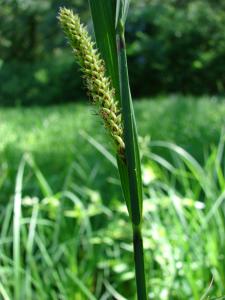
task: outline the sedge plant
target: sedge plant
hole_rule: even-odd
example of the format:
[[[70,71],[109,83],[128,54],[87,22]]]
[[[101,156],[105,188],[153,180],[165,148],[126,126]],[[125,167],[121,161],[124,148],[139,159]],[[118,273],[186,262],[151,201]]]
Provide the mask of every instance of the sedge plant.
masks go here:
[[[85,26],[81,23],[78,15],[74,14],[72,10],[65,8],[61,8],[59,14],[59,20],[83,74],[84,83],[91,101],[102,119],[105,127],[110,135],[115,146],[115,152],[117,159],[117,163],[124,197],[128,210],[133,232],[133,246],[137,293],[138,300],[147,300],[145,277],[144,256],[142,234],[142,205],[143,203],[141,169],[136,125],[130,90],[126,53],[125,39],[124,35],[126,18],[129,4],[128,0],[110,0],[106,1],[98,0],[90,0],[90,5],[93,23],[95,32],[96,44],[91,39]]]

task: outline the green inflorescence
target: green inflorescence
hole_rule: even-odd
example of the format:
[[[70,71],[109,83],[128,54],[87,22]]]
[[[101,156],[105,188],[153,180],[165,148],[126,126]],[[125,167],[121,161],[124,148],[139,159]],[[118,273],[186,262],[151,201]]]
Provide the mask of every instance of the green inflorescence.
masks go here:
[[[118,103],[115,98],[115,93],[113,88],[112,88],[110,79],[106,76],[104,62],[101,58],[85,27],[80,23],[80,19],[78,15],[73,13],[73,11],[65,8],[61,8],[59,14],[59,19],[62,27],[73,49],[78,62],[84,75],[83,76],[89,95],[92,101],[98,108],[98,112],[102,118],[106,127],[111,135],[116,145],[118,154],[123,156],[124,154],[125,145],[123,139],[123,129],[120,112],[118,107]]]

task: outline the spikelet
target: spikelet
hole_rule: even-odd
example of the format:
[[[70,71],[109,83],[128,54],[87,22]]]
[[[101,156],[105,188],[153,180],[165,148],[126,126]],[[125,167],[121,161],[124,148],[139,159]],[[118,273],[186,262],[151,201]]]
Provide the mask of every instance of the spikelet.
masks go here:
[[[125,145],[123,139],[123,129],[121,119],[121,115],[119,111],[118,104],[115,98],[115,92],[111,85],[110,79],[105,74],[104,62],[101,58],[85,27],[80,23],[80,19],[78,15],[73,13],[71,10],[65,8],[61,8],[59,14],[59,20],[64,31],[75,54],[76,59],[78,62],[84,75],[83,74],[84,81],[93,104],[97,106],[99,115],[102,117],[105,126],[111,135],[115,143],[118,153],[123,156],[124,154]]]

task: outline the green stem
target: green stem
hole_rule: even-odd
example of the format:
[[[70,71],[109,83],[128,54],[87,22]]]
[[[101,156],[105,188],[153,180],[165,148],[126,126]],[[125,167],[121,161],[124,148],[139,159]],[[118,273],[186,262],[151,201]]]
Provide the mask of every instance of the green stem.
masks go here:
[[[127,64],[126,52],[124,32],[124,26],[120,22],[118,41],[118,58],[119,64],[120,86],[121,104],[122,108],[122,112],[124,127],[125,154],[126,158],[126,163],[128,172],[129,180],[130,203],[131,211],[131,217],[132,223],[138,226],[141,222],[142,200],[142,195],[141,191],[138,186],[137,161],[138,149],[135,149],[134,136],[136,134],[133,119],[134,119],[133,114],[132,102],[129,83],[128,69]]]
[[[140,165],[139,152],[137,141],[137,136],[135,120],[130,90],[126,52],[124,32],[124,24],[120,21],[118,29],[118,60],[119,64],[120,86],[121,103],[122,107],[122,113],[124,125],[125,153],[125,163],[127,167],[128,175],[128,181],[130,201],[128,208],[131,219],[133,230],[133,241],[134,257],[136,281],[137,293],[138,300],[146,300],[147,298],[145,278],[144,257],[142,234],[141,228],[142,214],[142,189]]]
[[[144,258],[143,243],[141,226],[133,226],[133,244],[134,254],[135,270],[136,280],[137,294],[138,300],[147,300],[145,277]]]

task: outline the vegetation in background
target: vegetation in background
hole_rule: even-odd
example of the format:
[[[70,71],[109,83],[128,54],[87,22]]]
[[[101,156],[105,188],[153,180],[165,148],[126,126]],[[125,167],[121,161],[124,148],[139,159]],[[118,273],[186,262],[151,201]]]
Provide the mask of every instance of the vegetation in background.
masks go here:
[[[16,177],[16,199],[1,207],[0,230],[0,295],[7,300],[12,299],[15,289],[20,291],[25,299],[80,299],[101,300],[113,298],[118,300],[129,299],[135,299],[134,272],[130,268],[132,256],[131,232],[127,224],[127,214],[125,205],[121,201],[121,195],[106,202],[94,187],[100,178],[98,172],[102,167],[102,162],[114,165],[115,161],[107,160],[106,156],[87,163],[83,155],[74,159],[75,173],[82,178],[82,185],[75,181],[70,171],[67,175],[67,179],[61,188],[54,192],[54,186],[49,185],[47,180],[30,155],[25,155],[20,162]],[[146,252],[147,283],[153,286],[148,298],[165,300],[174,299],[181,300],[219,298],[225,294],[225,263],[224,250],[225,244],[224,203],[225,196],[224,159],[224,137],[222,136],[219,145],[212,150],[202,166],[191,156],[180,147],[163,142],[146,142],[142,154],[142,162],[145,200],[144,201],[144,245]],[[173,161],[168,161],[157,155],[154,149],[162,147],[172,155]],[[114,175],[107,184],[115,189],[118,183]],[[28,193],[24,191],[30,184],[35,187]],[[1,171],[1,187],[6,179]],[[95,139],[95,146],[101,146]],[[15,254],[12,259],[12,246]],[[93,143],[92,139],[88,138],[89,142]]]
[[[111,154],[112,146],[93,107],[81,104],[85,94],[81,86],[80,73],[60,30],[55,17],[61,5],[74,8],[85,22],[91,35],[98,32],[97,21],[93,29],[87,0],[0,0],[0,211],[0,299],[9,300],[20,297],[29,300],[78,300],[135,299],[135,285],[132,252],[132,231],[128,224],[127,210],[122,198],[115,158]],[[147,96],[134,104],[137,119],[144,188],[144,224],[143,228],[147,287],[151,287],[148,295],[149,299],[172,300],[197,300],[222,299],[225,295],[225,151],[225,104],[224,99],[225,5],[223,0],[131,0],[126,33],[129,68],[131,78],[132,92],[136,97]],[[113,72],[113,61],[111,56],[104,56],[118,98],[118,78]],[[96,36],[98,48],[102,51],[107,43],[114,43],[115,33],[114,28],[106,40]],[[94,0],[90,2],[109,4],[114,1]],[[71,101],[78,101],[74,104],[61,105]],[[97,9],[96,18],[103,12]],[[107,28],[99,22],[102,31]],[[10,109],[2,106],[17,106]],[[209,94],[218,96],[201,96]]]
[[[80,87],[80,76],[74,62],[70,55],[65,55],[62,51],[62,39],[58,25],[55,17],[58,11],[60,5],[67,4],[69,1],[42,0],[37,2],[28,0],[19,1],[15,0],[6,1],[0,0],[1,9],[0,14],[1,23],[0,28],[0,81],[5,83],[1,85],[0,94],[0,105],[30,105],[34,104],[45,105],[62,102],[71,100],[74,96],[74,90],[78,98],[84,95]],[[69,0],[70,5],[74,5],[79,12],[84,18],[87,13],[87,5],[79,0]],[[76,78],[72,82],[68,78]],[[42,93],[43,89],[47,90],[47,93]]]
[[[225,25],[225,6],[223,1],[201,0],[193,0],[183,1],[171,0],[167,1],[159,0],[146,0],[145,3],[138,3],[134,2],[134,9],[130,12],[127,30],[127,35],[130,72],[132,89],[136,96],[170,92],[179,92],[198,95],[207,94],[224,94],[225,85],[224,64],[225,40],[225,34],[223,29]],[[147,78],[150,84],[145,84]]]
[[[4,185],[4,189],[8,195],[13,193],[15,175],[21,156],[26,152],[32,153],[40,168],[47,178],[54,191],[59,190],[69,169],[75,170],[77,164],[73,165],[74,159],[80,157],[80,148],[87,161],[94,164],[95,160],[100,158],[98,154],[94,152],[80,133],[81,128],[100,143],[107,145],[107,149],[111,151],[111,145],[100,123],[96,122],[96,116],[92,108],[79,104],[66,106],[39,108],[20,108],[0,109],[0,117],[1,121],[0,130],[0,161],[7,175]],[[225,105],[215,99],[204,98],[198,99],[178,97],[168,99],[144,100],[135,103],[134,107],[137,118],[137,123],[141,137],[147,137],[152,140],[161,140],[173,142],[182,146],[202,164],[210,149],[218,143],[221,131],[225,123],[224,117],[225,113]],[[99,179],[94,187],[99,190],[106,200],[110,200],[109,193],[114,195],[119,193],[119,188],[113,188],[103,181],[105,177],[116,176],[107,163],[98,172]],[[157,153],[170,159],[164,149],[156,149]],[[81,184],[81,179],[77,178],[73,171],[74,181]],[[4,192],[0,197],[6,201]]]
[[[129,22],[126,33],[128,49],[128,60],[131,80],[132,92],[136,97],[170,92],[182,92],[190,94],[224,94],[225,79],[223,70],[225,46],[224,28],[225,24],[225,10],[223,1],[202,0],[179,1],[171,0],[167,1],[159,0],[133,1],[128,18]],[[75,8],[78,13],[82,15],[82,19],[89,21],[90,16],[88,12],[88,2],[79,0],[66,1],[40,1],[36,5],[34,1],[26,0],[21,1],[13,0],[8,1],[0,0],[1,9],[0,14],[0,81],[5,83],[0,87],[0,105],[22,104],[27,105],[37,104],[42,105],[73,101],[79,99],[83,99],[84,93],[80,87],[81,83],[77,67],[73,60],[70,51],[65,51],[65,43],[58,27],[55,17],[60,5],[68,5]],[[48,90],[48,94],[42,93],[43,89]],[[89,22],[89,27],[91,32],[91,23]],[[148,77],[149,83],[145,84]]]
[[[1,193],[0,226],[0,294],[5,300],[11,299],[15,288],[22,290],[26,299],[61,299],[102,299],[113,298],[123,300],[125,294],[129,293],[129,300],[134,298],[134,273],[130,268],[132,247],[129,228],[125,225],[128,220],[125,206],[121,201],[122,197],[118,183],[116,168],[112,169],[115,162],[109,153],[110,143],[106,149],[101,146],[107,144],[102,126],[96,123],[96,115],[91,116],[86,123],[82,122],[91,112],[91,108],[80,104],[66,106],[46,108],[13,108],[0,110],[1,125],[0,130],[0,189]],[[149,298],[167,300],[171,299],[183,300],[219,297],[224,294],[224,235],[224,164],[223,139],[218,147],[221,129],[224,125],[224,105],[214,99],[203,98],[198,100],[176,97],[168,100],[144,101],[134,104],[139,130],[142,136],[141,146],[144,189],[144,209],[145,213],[144,242],[146,253],[147,284],[153,286]],[[156,140],[172,141],[185,146],[194,155],[191,156],[179,147],[164,143],[156,143]],[[17,186],[17,202],[12,203],[16,178]],[[20,231],[13,229],[13,223],[21,224]],[[201,155],[201,166],[194,158]],[[78,132],[81,125],[87,134]],[[20,278],[15,286],[14,274]],[[25,155],[20,165],[19,163],[24,153],[31,153]],[[17,254],[12,257],[12,247]],[[17,212],[13,219],[13,210]]]

